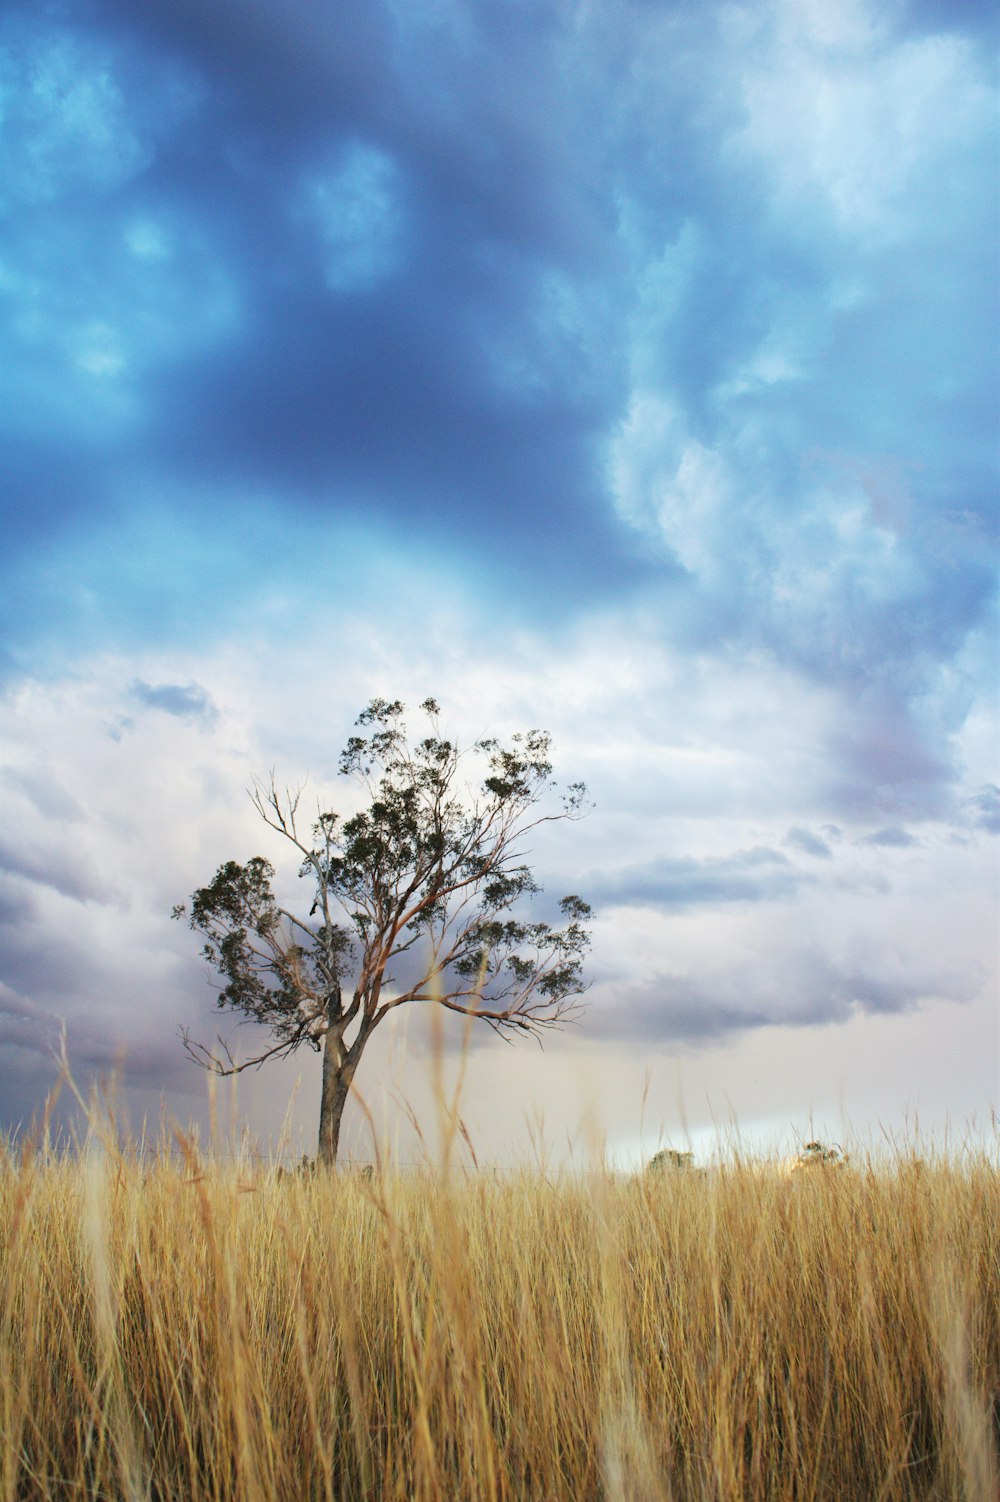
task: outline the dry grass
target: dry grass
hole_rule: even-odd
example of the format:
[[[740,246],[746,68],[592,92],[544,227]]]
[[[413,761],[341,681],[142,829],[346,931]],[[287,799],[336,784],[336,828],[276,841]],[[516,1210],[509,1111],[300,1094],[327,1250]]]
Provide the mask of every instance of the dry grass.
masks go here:
[[[624,1180],[605,1173],[550,1183],[540,1174],[286,1176],[202,1163],[193,1147],[146,1164],[108,1145],[100,1156],[40,1153],[0,1159],[0,1488],[4,1502],[46,1498],[243,1499],[592,1499],[817,1499],[959,1499],[982,1502],[997,1495],[998,1462],[991,1402],[1000,1382],[1000,1186],[995,1168],[972,1153],[922,1164],[902,1152],[878,1167],[811,1170],[789,1181],[756,1165]]]

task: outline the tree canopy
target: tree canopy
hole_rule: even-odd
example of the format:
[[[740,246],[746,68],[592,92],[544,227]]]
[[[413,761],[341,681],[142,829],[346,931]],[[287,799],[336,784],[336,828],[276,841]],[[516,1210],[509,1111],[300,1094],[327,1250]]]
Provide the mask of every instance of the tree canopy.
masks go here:
[[[466,753],[442,734],[437,701],[423,701],[428,733],[411,742],[400,701],[375,700],[362,712],[339,760],[339,772],[364,790],[364,806],[347,818],[319,808],[310,828],[301,827],[302,789],[279,791],[274,778],[255,783],[251,796],[260,815],[296,851],[300,877],[308,883],[311,905],[305,917],[280,904],[274,894],[275,867],[264,856],[221,864],[213,879],[173,911],[204,936],[203,954],[222,980],[218,1003],[270,1028],[273,1039],[263,1051],[239,1063],[221,1038],[219,1054],[183,1035],[188,1052],[205,1067],[227,1075],[309,1045],[325,1052],[319,1152],[327,1162],[336,1158],[341,1115],[358,1062],[372,1032],[394,1008],[426,1001],[486,1023],[503,1036],[540,1032],[569,1020],[579,1008],[590,907],[576,894],[561,898],[558,924],[526,917],[525,904],[541,890],[525,858],[524,836],[544,823],[581,817],[587,805],[583,783],[570,783],[556,809],[542,806],[553,790],[549,735],[537,729],[515,734],[506,746],[494,738],[480,740]]]

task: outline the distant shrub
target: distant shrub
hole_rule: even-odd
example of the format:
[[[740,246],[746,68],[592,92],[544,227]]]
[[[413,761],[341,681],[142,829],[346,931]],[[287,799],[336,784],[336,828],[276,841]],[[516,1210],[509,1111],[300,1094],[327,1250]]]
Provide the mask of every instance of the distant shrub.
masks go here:
[[[647,1165],[647,1171],[652,1172],[677,1171],[686,1171],[692,1168],[694,1160],[694,1154],[690,1151],[683,1151],[673,1148],[664,1148],[655,1153]]]
[[[790,1177],[804,1170],[819,1168],[845,1168],[849,1162],[848,1155],[837,1145],[825,1144],[819,1141],[809,1141],[797,1154],[781,1163],[781,1171],[785,1177]]]
[[[823,1166],[842,1166],[847,1164],[848,1158],[841,1148],[835,1145],[828,1145],[818,1141],[811,1141],[804,1146],[798,1157],[799,1164],[803,1167],[818,1165]]]

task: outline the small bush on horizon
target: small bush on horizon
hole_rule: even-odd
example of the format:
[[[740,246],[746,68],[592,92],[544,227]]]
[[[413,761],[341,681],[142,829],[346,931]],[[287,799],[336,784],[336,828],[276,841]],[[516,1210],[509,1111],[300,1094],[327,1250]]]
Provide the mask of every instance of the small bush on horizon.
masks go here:
[[[651,1157],[647,1165],[647,1171],[655,1172],[670,1171],[682,1171],[692,1169],[694,1162],[694,1153],[690,1151],[683,1151],[670,1147],[659,1150]]]
[[[849,1162],[849,1156],[841,1147],[815,1140],[806,1143],[797,1155],[796,1164],[799,1168],[822,1167],[846,1167]]]

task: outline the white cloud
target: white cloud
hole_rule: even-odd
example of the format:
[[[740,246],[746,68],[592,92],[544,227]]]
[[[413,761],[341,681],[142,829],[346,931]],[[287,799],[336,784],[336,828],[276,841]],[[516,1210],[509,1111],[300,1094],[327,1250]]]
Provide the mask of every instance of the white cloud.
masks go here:
[[[125,232],[125,243],[132,254],[140,260],[158,261],[171,258],[174,248],[169,234],[162,223],[150,218],[140,218],[131,223]]]
[[[132,178],[148,159],[146,149],[132,129],[110,57],[65,34],[17,56],[4,56],[11,94],[7,106],[8,155],[5,166],[8,177],[27,198],[48,199],[70,187],[108,190]]]
[[[966,39],[950,34],[894,39],[877,8],[865,0],[843,5],[783,0],[768,10],[747,50],[740,83],[746,118],[737,143],[771,175],[779,195],[811,212],[825,206],[833,228],[871,244],[895,241],[914,212],[911,189],[957,143],[988,128],[992,110],[989,87],[981,77],[973,51]]]
[[[808,1053],[813,1029],[873,1012],[894,1013],[901,1050],[922,1008],[941,1003],[977,1008],[991,984],[990,846],[970,817],[960,846],[947,826],[923,824],[919,842],[856,843],[872,827],[823,823],[822,740],[836,720],[836,700],[762,663],[686,660],[658,644],[637,615],[596,617],[553,642],[526,631],[517,639],[493,640],[474,615],[453,609],[406,638],[388,621],[376,632],[353,614],[334,655],[351,666],[316,692],[313,631],[204,653],[138,654],[92,660],[63,682],[24,682],[6,697],[11,858],[5,892],[14,925],[6,983],[23,1005],[67,1021],[85,1070],[109,1065],[122,1041],[136,1052],[137,1089],[152,1089],[159,1057],[180,1111],[201,1082],[184,1074],[174,1030],[181,1021],[210,1038],[223,1018],[212,1017],[210,980],[191,934],[169,921],[169,910],[226,859],[261,853],[277,858],[291,899],[298,880],[244,796],[252,777],[274,766],[280,781],[311,775],[307,795],[348,808],[351,796],[335,776],[336,756],[356,712],[373,692],[398,693],[411,704],[434,691],[461,740],[540,723],[553,730],[559,778],[586,778],[598,805],[583,823],[540,831],[528,854],[551,897],[572,889],[598,899],[592,972],[597,979],[580,1033],[552,1042],[544,1057],[556,1114],[570,1110],[581,1053],[601,1039],[623,1079],[673,1048],[691,1060],[735,1037],[791,1025]],[[809,824],[821,828],[829,858],[821,862],[786,835]],[[483,1150],[503,1152],[519,1128],[487,1117],[491,1134]],[[505,1068],[483,1038],[474,1038],[479,1076]],[[407,1089],[420,1097],[424,1064],[413,1056],[401,1071]],[[183,709],[196,701],[214,706],[215,715],[163,713],[158,703]],[[254,1107],[272,1131],[281,1119],[273,1103]],[[777,1072],[770,1083],[775,1107],[791,1095]],[[124,713],[131,721],[127,736],[112,734]],[[378,1093],[375,1064],[361,1084]],[[440,631],[454,644],[446,659],[437,642]],[[930,1053],[912,1061],[914,1070],[931,1069]],[[13,1017],[11,1047],[26,1027]],[[135,683],[160,686],[137,699]]]
[[[394,159],[378,147],[357,141],[344,149],[335,165],[324,172],[311,174],[304,183],[304,200],[308,214],[316,221],[322,238],[326,281],[332,292],[356,292],[373,287],[397,270],[403,258],[406,225],[401,193],[400,171]]]
[[[618,513],[665,544],[675,559],[690,573],[708,582],[730,568],[729,528],[737,510],[737,487],[724,452],[685,432],[685,426],[668,401],[649,392],[632,398],[629,414],[611,443],[611,473]]]
[[[98,320],[79,330],[76,337],[75,362],[77,368],[91,375],[102,377],[115,376],[123,372],[126,366],[126,359],[118,333],[114,328]]]

